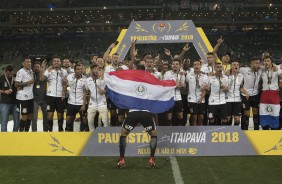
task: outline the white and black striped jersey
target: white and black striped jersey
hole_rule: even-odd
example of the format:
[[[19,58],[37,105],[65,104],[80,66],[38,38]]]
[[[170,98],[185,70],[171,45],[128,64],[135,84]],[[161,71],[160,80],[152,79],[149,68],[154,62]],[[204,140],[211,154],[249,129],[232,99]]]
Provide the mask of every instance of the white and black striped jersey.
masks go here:
[[[258,71],[254,71],[249,67],[244,67],[240,68],[239,72],[243,75],[244,79],[244,86],[243,84],[244,89],[248,92],[249,96],[254,96],[258,94],[259,92],[259,84],[261,76],[263,69],[260,68]],[[241,94],[244,96],[245,96],[245,94]]]
[[[98,91],[99,87],[101,89],[105,89],[105,81],[102,79],[93,79],[92,77],[88,77],[85,81],[85,87],[90,93],[90,98],[89,107],[96,107],[100,106],[107,105],[106,99],[106,95],[104,94],[100,94]]]
[[[224,75],[220,76],[222,77],[210,76],[208,78],[208,85],[210,89],[209,104],[210,105],[215,105],[226,104],[225,93],[222,89],[222,85],[227,86],[228,84],[228,77]]]
[[[83,97],[84,95],[85,83],[86,78],[83,74],[82,77],[79,79],[78,80],[75,76],[75,73],[74,73],[67,75],[67,80],[69,88],[69,93],[68,104],[77,105],[83,105]]]
[[[193,72],[187,72],[186,77],[186,83],[188,83],[188,94],[187,98],[188,102],[197,103],[200,98],[202,94],[202,88],[203,86],[208,84],[208,77],[207,75],[202,73],[198,74],[196,74]],[[204,100],[200,103],[204,103],[205,101],[205,99],[202,99]]]
[[[47,81],[48,87],[46,96],[58,97],[62,97],[63,83],[63,79],[65,79],[68,75],[66,70],[64,69],[57,70],[53,69],[49,72],[47,69],[44,73],[44,77],[45,75],[47,77]]]
[[[276,71],[263,71],[261,76],[262,82],[262,89],[263,91],[268,90],[279,90],[278,82],[279,80],[279,76],[282,72],[280,69]]]
[[[185,75],[181,75],[177,72],[172,71],[174,70],[171,70],[167,71],[164,75],[164,80],[173,80],[177,82],[179,82],[183,84],[185,84]],[[174,101],[177,101],[182,100],[181,96],[180,89],[175,88],[174,95]]]
[[[226,102],[241,102],[240,89],[243,84],[244,77],[243,76],[241,73],[239,73],[235,75],[229,75],[228,77],[228,81],[229,89],[227,93],[226,94]]]
[[[210,74],[208,73],[213,72],[214,73],[215,72],[214,67],[215,66],[209,66],[208,63],[206,63],[202,65],[201,70],[204,74]]]
[[[28,100],[33,99],[33,84],[30,84],[32,85],[22,87],[21,90],[17,91],[16,98],[16,99],[21,100]],[[33,79],[33,72],[30,68],[30,70],[27,70],[23,68],[17,72],[15,80],[17,82],[24,83],[29,81]]]

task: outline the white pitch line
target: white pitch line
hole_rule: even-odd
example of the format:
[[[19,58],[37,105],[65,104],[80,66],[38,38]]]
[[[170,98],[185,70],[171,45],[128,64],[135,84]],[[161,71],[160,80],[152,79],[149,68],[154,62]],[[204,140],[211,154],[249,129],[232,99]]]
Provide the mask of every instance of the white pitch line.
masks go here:
[[[171,164],[174,177],[175,183],[178,184],[184,184],[184,182],[182,178],[178,163],[176,157],[174,157],[170,156],[169,159],[170,157],[170,162]]]

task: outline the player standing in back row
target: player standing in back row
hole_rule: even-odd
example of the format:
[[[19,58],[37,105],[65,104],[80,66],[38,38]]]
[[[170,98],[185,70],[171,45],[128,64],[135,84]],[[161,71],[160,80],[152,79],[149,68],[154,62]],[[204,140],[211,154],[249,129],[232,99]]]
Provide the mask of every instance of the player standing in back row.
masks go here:
[[[34,81],[33,72],[31,68],[31,59],[27,57],[22,61],[23,68],[18,71],[16,77],[15,81],[15,85],[17,88],[17,93],[16,98],[18,101],[20,111],[21,115],[20,123],[20,127],[19,132],[24,132],[22,131],[28,132],[31,124],[31,121],[33,117],[33,87]]]
[[[46,69],[46,61],[43,61],[42,66],[42,71],[40,75],[40,80],[43,81],[47,78],[47,81],[48,87],[46,96],[47,106],[48,131],[51,132],[53,131],[53,119],[55,109],[57,111],[58,121],[58,129],[60,132],[63,131],[63,120],[64,104],[63,99],[65,98],[65,94],[63,91],[63,83],[66,82],[67,72],[67,71],[61,68],[61,61],[59,57],[53,57],[52,62],[52,66]]]

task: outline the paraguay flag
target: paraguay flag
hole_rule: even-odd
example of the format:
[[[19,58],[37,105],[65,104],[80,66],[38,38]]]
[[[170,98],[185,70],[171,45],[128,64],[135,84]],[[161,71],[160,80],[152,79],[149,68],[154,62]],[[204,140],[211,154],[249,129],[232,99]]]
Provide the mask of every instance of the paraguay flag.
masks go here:
[[[262,92],[260,100],[259,115],[260,113],[260,123],[262,127],[264,127],[268,125],[273,128],[278,128],[279,124],[279,119],[280,105],[280,101],[279,92],[277,91],[271,90],[262,91]]]
[[[171,80],[160,80],[158,79],[148,72],[141,70],[121,70],[103,74],[105,81],[107,94],[112,101],[118,108],[123,109],[130,109],[147,110],[153,113],[161,113],[166,111],[170,108],[174,106],[174,93],[176,85],[175,81]]]

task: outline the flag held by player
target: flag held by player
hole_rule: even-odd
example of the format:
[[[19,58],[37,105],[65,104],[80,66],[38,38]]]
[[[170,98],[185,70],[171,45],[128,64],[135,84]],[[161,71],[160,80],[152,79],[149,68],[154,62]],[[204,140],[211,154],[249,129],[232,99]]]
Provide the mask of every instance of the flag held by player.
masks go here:
[[[174,92],[176,85],[175,81],[171,80],[160,80],[156,78],[151,74],[145,71],[139,70],[121,70],[116,72],[105,73],[105,79],[107,94],[112,101],[118,108],[125,109],[132,109],[147,110],[153,113],[159,113],[167,111],[170,108],[174,106]]]
[[[280,100],[279,93],[278,91],[270,90],[266,90],[268,91],[263,91],[260,100],[260,105],[259,109],[260,115],[260,123],[262,127],[264,127],[268,125],[273,128],[278,128],[279,124],[279,120],[280,104]]]

